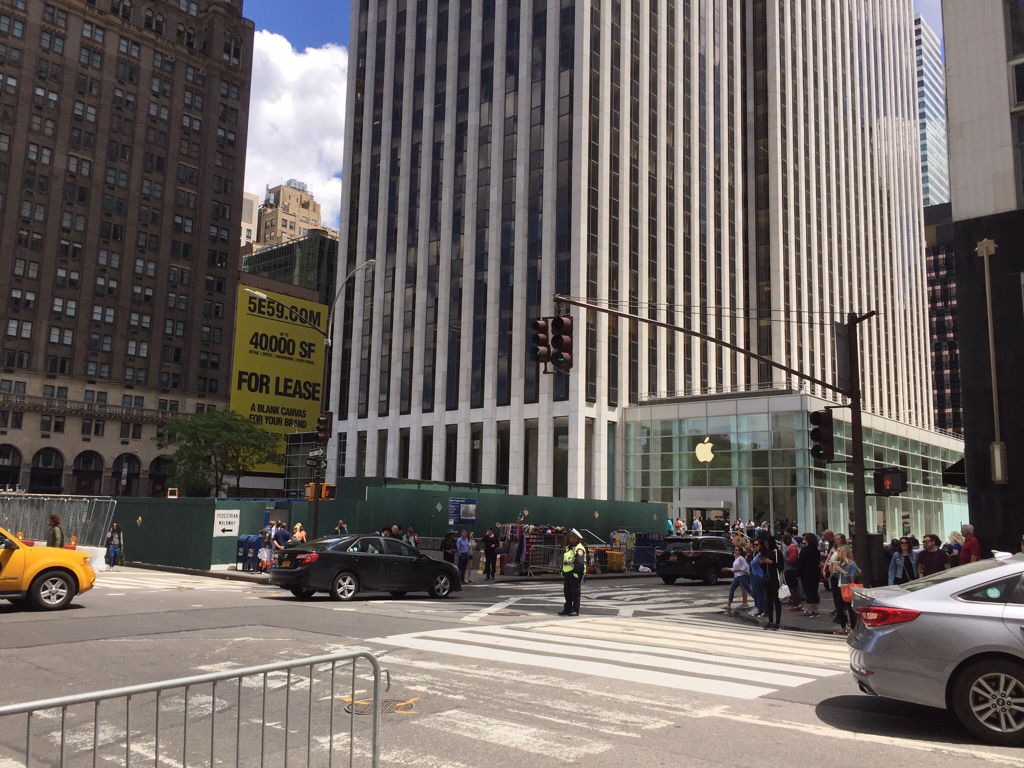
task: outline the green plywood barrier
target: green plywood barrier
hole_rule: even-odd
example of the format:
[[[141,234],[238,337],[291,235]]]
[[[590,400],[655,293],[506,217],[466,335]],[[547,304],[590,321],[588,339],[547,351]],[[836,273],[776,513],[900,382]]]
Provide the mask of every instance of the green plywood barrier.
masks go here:
[[[411,526],[423,537],[441,537],[449,527],[449,503],[451,499],[476,500],[476,524],[457,523],[454,527],[472,529],[479,538],[491,524],[516,522],[522,513],[526,523],[586,528],[606,540],[614,527],[635,532],[663,531],[669,512],[668,504],[605,501],[508,495],[503,487],[369,478],[341,480],[337,499],[319,502],[319,535],[331,534],[339,519],[345,520],[351,533],[377,532],[390,525]],[[239,510],[238,535],[259,533],[269,509],[271,519],[280,519],[290,528],[299,522],[310,532],[311,507],[307,501],[204,499],[147,499],[119,498],[113,519],[124,529],[126,558],[143,563],[206,570],[214,564],[235,563],[236,537],[212,536],[216,510]]]

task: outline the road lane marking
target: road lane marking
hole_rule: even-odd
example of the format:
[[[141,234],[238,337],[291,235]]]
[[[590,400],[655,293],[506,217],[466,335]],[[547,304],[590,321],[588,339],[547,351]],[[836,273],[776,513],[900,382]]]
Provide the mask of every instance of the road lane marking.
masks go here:
[[[506,608],[518,602],[521,598],[517,597],[512,597],[502,602],[496,603],[466,616],[462,617],[462,621],[474,622],[491,614]]]

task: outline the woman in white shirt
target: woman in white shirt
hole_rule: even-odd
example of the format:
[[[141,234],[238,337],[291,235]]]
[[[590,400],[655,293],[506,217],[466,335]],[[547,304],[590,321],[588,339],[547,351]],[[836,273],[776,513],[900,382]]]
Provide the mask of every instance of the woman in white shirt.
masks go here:
[[[740,547],[734,547],[734,562],[732,568],[724,567],[722,572],[733,573],[733,580],[730,588],[727,606],[723,607],[724,612],[732,613],[732,604],[735,591],[738,587],[742,589],[742,607],[747,608],[747,595],[751,594],[750,567]]]

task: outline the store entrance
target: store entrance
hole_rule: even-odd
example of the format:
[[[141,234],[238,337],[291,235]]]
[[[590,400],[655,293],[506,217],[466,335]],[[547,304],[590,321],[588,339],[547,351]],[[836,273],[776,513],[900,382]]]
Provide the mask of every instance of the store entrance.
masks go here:
[[[688,529],[692,531],[694,527],[694,520],[699,518],[703,534],[708,535],[726,534],[731,524],[731,510],[713,507],[686,507],[684,519],[687,523]]]

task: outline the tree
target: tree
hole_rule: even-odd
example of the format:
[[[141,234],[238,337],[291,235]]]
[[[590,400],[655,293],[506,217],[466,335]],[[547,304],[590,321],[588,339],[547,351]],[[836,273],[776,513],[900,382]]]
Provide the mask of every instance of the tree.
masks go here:
[[[235,412],[226,410],[209,410],[188,420],[174,418],[166,424],[164,437],[157,440],[161,448],[176,448],[171,458],[175,470],[170,480],[188,495],[203,488],[202,495],[207,495],[212,487],[215,496],[223,490],[227,478],[235,478],[235,494],[240,492],[240,479],[264,463],[278,463],[282,460],[281,437],[267,431]]]

